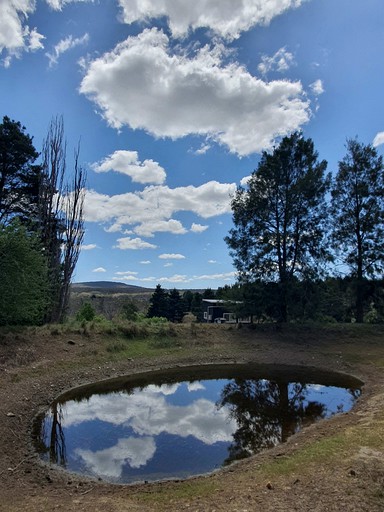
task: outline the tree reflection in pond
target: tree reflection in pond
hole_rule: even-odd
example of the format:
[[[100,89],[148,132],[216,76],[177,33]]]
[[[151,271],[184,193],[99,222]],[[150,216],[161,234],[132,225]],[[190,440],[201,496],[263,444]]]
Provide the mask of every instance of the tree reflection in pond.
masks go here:
[[[326,416],[326,405],[317,401],[305,401],[308,393],[306,384],[298,383],[291,384],[283,381],[274,382],[266,380],[242,380],[234,379],[224,386],[218,407],[229,406],[230,416],[236,420],[238,427],[233,435],[234,441],[229,448],[229,457],[223,462],[226,464],[246,457],[285,441],[307,423],[311,423]]]
[[[282,442],[307,424],[352,407],[354,400],[360,395],[360,386],[351,387],[351,381],[343,386],[342,379],[319,378],[320,384],[306,384],[311,380],[299,379],[293,381],[280,373],[262,379],[255,377],[255,368],[236,368],[231,371],[227,368],[184,371],[184,381],[179,374],[160,374],[156,377],[130,378],[120,381],[109,381],[69,392],[53,403],[49,411],[38,418],[34,426],[35,445],[44,460],[72,471],[114,482],[127,483],[185,477],[208,472]]]

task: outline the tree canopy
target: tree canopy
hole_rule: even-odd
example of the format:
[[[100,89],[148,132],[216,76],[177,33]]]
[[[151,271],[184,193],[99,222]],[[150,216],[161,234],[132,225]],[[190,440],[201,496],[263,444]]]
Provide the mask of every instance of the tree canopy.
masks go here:
[[[38,199],[40,167],[34,164],[39,155],[33,144],[33,139],[26,132],[26,128],[19,122],[14,121],[4,115],[3,121],[0,125],[0,222],[5,223],[15,214],[26,216],[32,213],[33,205],[36,205]]]
[[[281,321],[287,321],[287,295],[290,283],[294,276],[308,276],[318,271],[320,263],[330,258],[325,238],[327,217],[326,194],[330,185],[330,176],[325,174],[327,165],[326,161],[319,161],[311,139],[305,139],[299,131],[291,135],[283,138],[280,144],[271,153],[263,152],[258,168],[253,172],[246,188],[240,187],[232,201],[234,227],[225,238],[242,281],[268,280],[277,282],[282,286],[279,293]]]
[[[16,219],[7,225],[0,226],[0,281],[1,285],[0,300],[0,325],[17,325],[33,323],[37,324],[42,323],[46,311],[49,306],[48,279],[47,265],[39,238],[36,233],[30,232]]]
[[[371,145],[364,145],[356,139],[349,139],[347,143],[347,152],[345,156],[339,163],[339,168],[332,187],[332,196],[331,209],[333,229],[332,234],[333,247],[341,259],[341,263],[348,266],[352,276],[356,281],[356,318],[358,322],[363,322],[363,277],[378,275],[384,269],[384,174],[383,159]]]

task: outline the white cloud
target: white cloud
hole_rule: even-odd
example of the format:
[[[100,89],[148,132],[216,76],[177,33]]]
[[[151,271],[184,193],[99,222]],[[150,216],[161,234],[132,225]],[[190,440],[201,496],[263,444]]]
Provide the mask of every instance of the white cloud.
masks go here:
[[[85,199],[85,220],[91,222],[112,223],[106,230],[110,232],[123,231],[123,226],[135,226],[135,233],[149,236],[157,230],[180,234],[186,232],[179,221],[172,219],[174,213],[180,211],[189,211],[203,218],[207,218],[231,212],[231,197],[236,189],[236,185],[210,181],[198,187],[193,186],[179,187],[172,189],[166,186],[150,186],[141,191],[133,192],[111,196],[99,193],[93,190],[88,190]]]
[[[317,80],[311,84],[310,83],[310,87],[312,91],[315,95],[320,95],[324,93],[325,91],[323,83],[321,79],[319,79]]]
[[[150,260],[142,260],[144,261],[140,261],[140,264],[144,265],[148,265],[152,263],[151,262]]]
[[[121,276],[126,276],[137,275],[138,273],[139,272],[131,271],[119,271],[115,273],[116,275]]]
[[[45,37],[37,32],[36,28],[33,29],[28,32],[29,41],[28,46],[28,50],[33,51],[39,50],[44,48],[42,41]]]
[[[86,32],[82,37],[78,38],[74,38],[70,35],[64,39],[60,40],[54,47],[52,52],[47,52],[46,55],[49,60],[49,66],[51,67],[57,64],[59,59],[62,54],[78,46],[87,44],[89,40],[89,36]]]
[[[126,238],[121,238],[117,239],[118,245],[113,247],[115,248],[123,250],[132,250],[151,249],[155,249],[157,246],[144,241],[142,239],[138,238],[133,239],[129,237],[124,237]]]
[[[132,275],[127,275],[123,276],[115,277],[112,278],[113,281],[117,281],[121,282],[122,281],[126,281],[130,282],[133,281],[137,281],[139,280],[136,276],[131,274]]]
[[[100,162],[92,164],[91,166],[94,171],[98,173],[111,171],[115,171],[130,176],[133,182],[142,183],[162,184],[165,180],[166,176],[165,170],[156,162],[150,159],[147,159],[142,162],[139,160],[137,151],[118,150],[113,153]]]
[[[265,75],[272,71],[283,72],[287,71],[295,62],[293,54],[286,50],[286,46],[278,50],[274,55],[270,57],[264,54],[261,58],[262,62],[259,64],[258,69],[261,74]]]
[[[196,155],[202,155],[206,153],[211,147],[211,145],[207,143],[203,143],[200,148],[197,150],[195,152]]]
[[[95,244],[85,244],[81,246],[81,250],[83,251],[87,251],[92,250],[97,248],[97,245]]]
[[[93,269],[92,272],[97,273],[103,273],[107,272],[105,268],[101,267],[100,267]]]
[[[199,275],[193,276],[194,281],[195,280],[213,280],[226,281],[230,281],[234,280],[237,276],[237,272],[226,272],[228,273],[207,274],[203,275]]]
[[[157,232],[168,232],[174,234],[184,234],[188,232],[183,226],[180,221],[172,219],[168,220],[160,220],[156,222],[152,221],[144,222],[134,229],[134,232],[140,236],[148,237],[152,237]]]
[[[64,6],[71,3],[80,2],[92,2],[95,0],[45,0],[52,9],[61,11]]]
[[[162,254],[158,256],[160,257],[158,258],[163,259],[171,259],[176,260],[185,259],[185,256],[181,254]]]
[[[174,37],[181,37],[186,35],[190,29],[208,28],[220,36],[229,39],[234,39],[239,37],[241,33],[256,25],[266,25],[274,18],[288,9],[299,7],[305,0],[244,0],[240,1],[226,0],[129,0],[118,0],[123,12],[123,21],[128,24],[138,21],[147,21],[154,18],[167,17],[170,29]]]
[[[197,223],[192,223],[191,228],[191,232],[197,233],[201,233],[205,231],[210,227],[206,225],[196,224]]]
[[[142,129],[157,137],[168,137],[175,139],[191,134],[207,136],[212,140],[228,147],[231,152],[246,155],[270,148],[276,136],[282,136],[300,127],[310,119],[309,101],[305,96],[302,85],[299,81],[280,80],[265,82],[253,76],[237,62],[224,64],[223,60],[225,51],[222,46],[204,47],[191,57],[170,51],[168,36],[156,29],[146,29],[136,37],[129,37],[112,51],[89,63],[79,91],[95,102],[109,124],[117,129],[125,125],[135,129]]]
[[[31,29],[26,23],[30,14],[34,13],[36,4],[35,0],[0,0],[0,55],[4,52],[5,56],[3,62],[4,66],[8,67],[13,57],[20,57],[23,52],[34,51],[43,48],[42,40],[44,39],[44,36],[38,33],[36,28]]]
[[[240,180],[240,184],[242,187],[246,187],[247,186],[250,179],[251,179],[251,175],[244,177]]]
[[[384,144],[384,132],[380,132],[378,133],[377,133],[373,141],[373,146],[376,147],[380,146],[380,145]]]

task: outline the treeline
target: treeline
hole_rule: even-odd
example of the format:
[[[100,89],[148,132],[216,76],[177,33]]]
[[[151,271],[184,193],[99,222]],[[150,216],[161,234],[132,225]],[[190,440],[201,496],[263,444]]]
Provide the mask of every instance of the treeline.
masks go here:
[[[287,294],[287,316],[291,322],[306,322],[310,321],[324,323],[334,322],[349,323],[356,321],[356,282],[351,276],[343,278],[337,277],[330,277],[320,280],[300,280],[296,279],[291,282]],[[252,283],[240,284],[219,288],[216,293],[217,298],[227,301],[226,308],[240,318],[250,317],[253,323],[274,322],[281,322],[281,284],[276,282],[267,282],[260,281]],[[367,323],[384,323],[384,280],[365,280],[364,282],[363,298],[364,310],[363,321]]]
[[[356,139],[347,140],[346,155],[339,163],[337,172],[333,176],[327,172],[327,162],[319,159],[312,140],[304,138],[301,132],[294,132],[270,152],[263,152],[258,168],[252,174],[246,186],[238,189],[232,202],[233,225],[226,240],[238,272],[240,288],[253,299],[244,298],[244,304],[260,305],[259,294],[270,309],[266,315],[282,322],[300,317],[307,318],[310,309],[322,312],[321,302],[328,312],[334,296],[348,303],[352,300],[352,304],[339,315],[339,319],[363,322],[370,309],[374,295],[381,294],[384,262],[384,176],[383,159],[372,145],[364,145]],[[381,306],[376,305],[379,317]],[[343,275],[344,279],[334,279]]]
[[[79,147],[75,148],[72,172],[67,169],[67,148],[62,117],[56,117],[51,122],[40,153],[35,149],[32,138],[21,124],[4,115],[0,131],[0,325],[40,324],[46,322],[62,322],[68,306],[70,281],[78,258],[84,234],[83,225],[83,212],[86,174],[79,164]]]
[[[203,299],[215,298],[215,293],[212,289],[207,289],[203,292],[194,292],[189,290],[185,291],[181,294],[179,290],[175,289],[168,291],[163,289],[159,283],[150,299],[147,313],[147,317],[151,318],[158,317],[165,318],[169,321],[176,323],[181,322],[186,314],[191,314],[198,321],[202,321],[203,313],[202,303]]]

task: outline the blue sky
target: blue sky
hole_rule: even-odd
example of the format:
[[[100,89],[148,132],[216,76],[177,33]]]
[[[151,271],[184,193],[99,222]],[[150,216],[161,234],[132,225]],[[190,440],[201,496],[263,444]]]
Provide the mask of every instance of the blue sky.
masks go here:
[[[345,153],[346,139],[357,136],[363,143],[373,143],[382,154],[384,146],[384,4],[383,0],[149,0],[2,0],[0,4],[0,112],[25,125],[39,151],[52,116],[63,115],[68,146],[68,167],[70,171],[72,150],[81,138],[80,160],[88,173],[85,215],[87,232],[73,281],[113,280],[151,288],[159,283],[165,288],[214,288],[235,282],[235,271],[224,240],[231,226],[230,198],[240,183],[257,167],[261,151],[270,149],[283,136],[297,129],[313,139],[320,158],[328,160],[328,170],[334,172]]]

